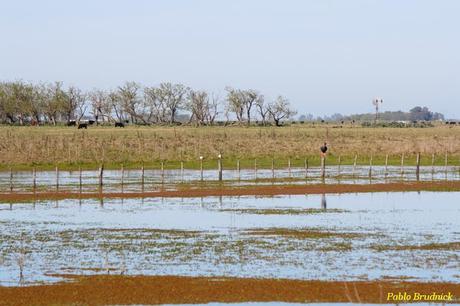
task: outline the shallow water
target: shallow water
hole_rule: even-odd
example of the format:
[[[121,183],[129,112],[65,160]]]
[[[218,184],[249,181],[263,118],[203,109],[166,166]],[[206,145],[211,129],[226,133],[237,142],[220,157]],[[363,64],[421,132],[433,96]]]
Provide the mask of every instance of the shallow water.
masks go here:
[[[159,170],[144,170],[144,182],[142,186],[142,170],[125,170],[123,176],[121,170],[105,170],[103,176],[104,192],[132,192],[161,190],[171,190],[176,188],[178,183],[193,184],[199,184],[203,181],[208,184],[218,183],[218,170],[204,170],[202,179],[200,170],[167,170],[163,172]],[[268,185],[318,183],[322,181],[320,167],[309,168],[307,172],[302,168],[280,169],[271,170],[263,169],[244,169],[240,171],[224,169],[223,173],[224,185],[232,186],[255,185]],[[380,166],[358,166],[354,168],[350,166],[328,166],[326,170],[326,175],[324,182],[329,184],[344,183],[362,184],[407,181],[416,181],[417,179],[415,167],[402,167],[391,166],[387,168]],[[58,175],[53,171],[36,172],[35,184],[38,191],[42,190],[79,191],[86,192],[98,190],[99,177],[98,171],[82,171],[80,180],[80,171],[60,171]],[[0,192],[17,191],[33,192],[33,173],[29,171],[18,171],[13,173],[7,172],[0,172]],[[453,166],[446,167],[420,167],[419,181],[460,180],[460,168]]]
[[[405,193],[392,193],[259,197],[155,198],[142,199],[66,200],[30,203],[0,204],[0,285],[17,285],[20,280],[25,283],[60,280],[54,274],[121,274],[265,277],[328,280],[355,280],[398,279],[460,282],[460,192],[409,192]],[[23,260],[23,279],[19,277],[19,263]]]

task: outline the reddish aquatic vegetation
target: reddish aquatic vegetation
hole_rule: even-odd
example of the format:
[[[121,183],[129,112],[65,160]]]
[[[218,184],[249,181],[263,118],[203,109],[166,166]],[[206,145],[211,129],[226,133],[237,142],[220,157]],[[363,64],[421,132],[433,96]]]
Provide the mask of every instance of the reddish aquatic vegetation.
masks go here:
[[[192,188],[188,187],[175,190],[144,192],[131,192],[127,193],[115,192],[96,192],[92,193],[64,192],[12,193],[0,193],[0,201],[6,202],[60,199],[117,198],[141,198],[164,197],[196,197],[219,196],[266,196],[285,195],[308,194],[341,193],[376,192],[420,191],[460,191],[460,181],[446,181],[444,182],[406,182],[390,183],[368,184],[323,184],[301,185],[267,186],[254,186],[236,187],[218,186],[211,188]]]
[[[434,292],[446,294],[451,293],[455,297],[460,296],[460,284],[446,283],[428,283],[401,281],[318,281],[275,279],[234,278],[162,276],[67,276],[70,281],[53,284],[40,285],[25,287],[0,287],[0,305],[68,305],[147,304],[201,303],[218,302],[225,303],[248,302],[329,302],[382,303],[388,303],[387,298],[388,293],[405,292],[412,295],[415,293],[430,294]]]
[[[378,251],[402,251],[407,250],[405,251],[426,250],[433,250],[452,251],[456,251],[460,250],[460,242],[449,242],[447,243],[433,243],[418,245],[393,245],[395,246],[387,245],[378,245],[371,247],[374,249]]]
[[[356,238],[364,236],[364,234],[360,233],[341,232],[325,231],[306,229],[275,228],[259,228],[242,232],[249,235],[264,236],[274,236],[287,237],[301,239],[313,239],[336,238]]]

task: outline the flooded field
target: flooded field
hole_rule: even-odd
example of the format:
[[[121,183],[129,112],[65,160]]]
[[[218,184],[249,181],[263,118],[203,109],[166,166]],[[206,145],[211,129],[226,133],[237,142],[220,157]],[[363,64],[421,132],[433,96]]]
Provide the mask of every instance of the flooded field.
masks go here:
[[[460,216],[459,192],[395,192],[387,193],[308,195],[265,197],[246,196],[242,197],[168,198],[81,200],[75,199],[0,204],[0,286],[29,285],[62,280],[63,275],[165,275],[292,279],[299,280],[345,281],[393,280],[460,283]]]

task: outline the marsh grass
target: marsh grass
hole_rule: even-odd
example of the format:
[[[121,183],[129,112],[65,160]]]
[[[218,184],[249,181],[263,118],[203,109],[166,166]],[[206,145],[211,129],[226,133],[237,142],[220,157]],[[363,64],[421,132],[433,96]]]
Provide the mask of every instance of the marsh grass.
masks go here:
[[[308,215],[312,214],[333,213],[344,213],[349,211],[338,209],[317,209],[313,208],[305,209],[285,209],[282,208],[278,209],[221,209],[220,212],[229,212],[241,214],[269,215]]]
[[[262,228],[260,229],[250,229],[242,233],[247,235],[262,236],[266,237],[270,236],[287,237],[299,239],[316,239],[339,238],[345,238],[350,239],[362,237],[365,235],[361,233],[341,232],[337,232],[326,230],[297,229],[283,228]]]
[[[328,165],[337,164],[340,156],[341,165],[351,165],[357,155],[357,164],[368,165],[372,154],[374,166],[384,164],[386,155],[389,154],[389,165],[400,165],[401,153],[405,153],[405,165],[415,165],[416,153],[421,152],[421,165],[431,165],[432,154],[435,154],[435,165],[444,165],[446,151],[448,155],[448,165],[456,165],[460,164],[460,129],[456,128],[440,127],[419,129],[415,128],[396,129],[392,128],[353,128],[331,129],[326,126],[306,126],[296,125],[282,128],[268,127],[128,127],[124,129],[116,129],[112,127],[92,127],[84,131],[69,127],[0,127],[0,166],[4,171],[11,167],[15,169],[31,169],[35,166],[38,170],[53,169],[57,164],[61,170],[71,170],[80,167],[87,169],[95,169],[103,162],[106,169],[117,169],[123,164],[125,168],[140,168],[142,164],[148,169],[160,169],[162,161],[166,169],[179,169],[182,160],[185,168],[199,169],[199,155],[204,157],[203,168],[208,169],[217,168],[217,154],[223,153],[223,169],[235,169],[239,159],[241,168],[254,168],[255,158],[259,169],[270,169],[274,158],[276,168],[286,168],[290,158],[292,167],[303,167],[306,158],[310,166],[320,166],[319,147],[326,140],[329,144],[330,150],[327,160]]]
[[[429,250],[452,251],[460,251],[460,242],[450,242],[448,243],[433,243],[417,245],[378,245],[372,246],[372,249],[379,251],[408,251],[425,250]]]

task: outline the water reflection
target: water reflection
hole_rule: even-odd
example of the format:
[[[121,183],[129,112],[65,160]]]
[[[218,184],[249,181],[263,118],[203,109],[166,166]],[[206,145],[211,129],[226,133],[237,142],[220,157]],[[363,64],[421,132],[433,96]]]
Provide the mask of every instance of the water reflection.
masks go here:
[[[324,210],[328,209],[327,208],[326,194],[325,196],[324,192],[321,196],[321,208]]]

